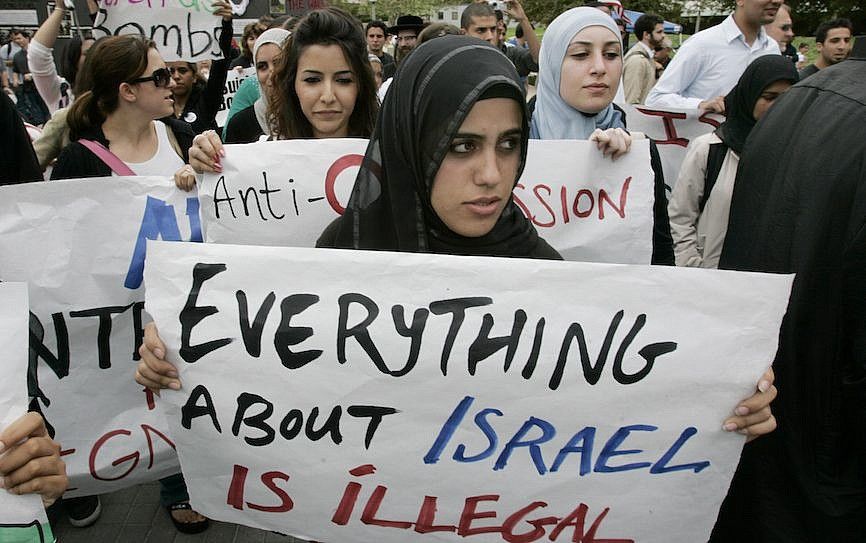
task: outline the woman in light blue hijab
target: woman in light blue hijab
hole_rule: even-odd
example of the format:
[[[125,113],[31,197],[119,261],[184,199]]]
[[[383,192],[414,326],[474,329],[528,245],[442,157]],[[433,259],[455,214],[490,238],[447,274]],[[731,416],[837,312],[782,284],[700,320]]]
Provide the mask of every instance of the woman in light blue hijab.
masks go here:
[[[568,10],[556,18],[547,28],[542,43],[539,62],[539,79],[535,109],[532,119],[530,137],[538,139],[592,139],[598,141],[607,154],[611,153],[616,157],[628,151],[631,139],[625,131],[622,114],[611,105],[620,83],[622,68],[622,47],[617,26],[610,16],[595,8],[581,7]]]

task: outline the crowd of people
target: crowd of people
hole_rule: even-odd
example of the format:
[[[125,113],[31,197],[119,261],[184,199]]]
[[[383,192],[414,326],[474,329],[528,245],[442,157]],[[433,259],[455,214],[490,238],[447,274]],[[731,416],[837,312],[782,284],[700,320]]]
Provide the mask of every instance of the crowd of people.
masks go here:
[[[654,170],[652,264],[797,273],[774,365],[721,425],[751,437],[712,534],[711,541],[862,541],[866,509],[866,243],[866,59],[849,58],[855,27],[844,17],[822,23],[816,30],[817,59],[808,66],[792,43],[792,10],[778,0],[740,0],[726,20],[687,39],[669,62],[663,18],[649,12],[633,22],[635,43],[627,49],[621,5],[594,2],[562,12],[539,39],[519,0],[507,0],[498,11],[485,1],[466,6],[459,26],[426,24],[419,16],[402,15],[392,27],[380,21],[362,22],[339,8],[316,9],[299,18],[264,19],[245,27],[238,50],[232,44],[230,3],[214,2],[215,14],[223,19],[220,46],[224,58],[210,64],[206,79],[193,61],[165,62],[155,42],[137,35],[72,39],[55,68],[52,53],[65,7],[61,2],[31,40],[25,31],[12,33],[16,48],[0,47],[13,70],[1,70],[4,91],[0,97],[0,117],[5,143],[0,150],[0,183],[41,181],[50,165],[50,179],[143,175],[171,176],[180,189],[191,190],[202,172],[221,172],[227,145],[274,139],[365,138],[370,142],[345,213],[320,234],[318,247],[551,259],[561,259],[510,197],[525,165],[529,139],[590,140],[612,161],[630,152],[633,139],[622,104],[725,114],[725,121],[715,130],[692,141],[669,197],[657,147],[650,141],[650,167]],[[63,464],[39,414],[30,413],[0,433],[0,486],[16,493],[41,492],[47,505],[62,495],[66,485]],[[154,325],[147,325],[135,380],[153,390],[182,387]],[[179,531],[191,533],[207,529],[208,520],[191,509],[182,474],[161,480],[163,503]],[[228,71],[254,67],[257,74],[242,83],[223,129],[215,118]],[[87,526],[100,516],[97,496],[66,501],[74,525]],[[45,127],[32,145],[23,121]],[[534,96],[527,100],[527,77],[537,72]],[[506,41],[506,17],[515,23],[518,35]]]

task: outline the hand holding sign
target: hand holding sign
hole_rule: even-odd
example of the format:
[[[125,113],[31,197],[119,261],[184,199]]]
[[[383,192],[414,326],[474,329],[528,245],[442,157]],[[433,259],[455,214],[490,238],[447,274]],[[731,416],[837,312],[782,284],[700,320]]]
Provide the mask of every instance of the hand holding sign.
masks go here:
[[[213,130],[209,130],[196,136],[193,140],[193,144],[189,151],[189,163],[197,173],[209,172],[221,173],[222,169],[220,159],[225,156],[225,152],[221,140]]]
[[[68,484],[64,463],[60,458],[60,446],[49,437],[42,416],[37,413],[30,412],[16,420],[0,433],[0,488],[4,488],[14,494],[39,493],[46,508],[64,493]]]

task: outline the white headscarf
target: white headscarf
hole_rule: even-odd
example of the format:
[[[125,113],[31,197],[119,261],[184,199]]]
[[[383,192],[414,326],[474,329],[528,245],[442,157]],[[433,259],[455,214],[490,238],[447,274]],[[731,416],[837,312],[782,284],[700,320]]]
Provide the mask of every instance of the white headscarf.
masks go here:
[[[609,29],[619,39],[619,30],[612,18],[598,9],[589,7],[578,7],[569,10],[556,17],[547,28],[543,37],[539,58],[539,79],[536,97],[536,104],[530,128],[530,137],[536,139],[587,139],[596,128],[623,127],[620,113],[610,105],[595,115],[588,115],[580,112],[565,102],[560,95],[561,68],[569,44],[577,33],[590,26],[602,26]]]
[[[261,46],[268,44],[274,44],[281,48],[286,39],[291,35],[290,31],[280,28],[271,28],[262,33],[255,41],[253,49],[253,59],[254,65],[257,61],[257,53]],[[260,96],[254,104],[254,109],[256,117],[263,132],[266,136],[270,136],[272,132],[268,123],[267,92],[266,86],[260,85]]]

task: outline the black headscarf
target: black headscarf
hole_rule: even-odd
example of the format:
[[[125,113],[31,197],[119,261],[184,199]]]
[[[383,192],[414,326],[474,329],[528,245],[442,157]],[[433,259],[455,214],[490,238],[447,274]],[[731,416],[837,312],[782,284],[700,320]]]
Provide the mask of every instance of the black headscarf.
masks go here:
[[[456,133],[475,103],[482,98],[505,97],[515,100],[521,108],[523,120],[518,179],[525,163],[528,135],[525,100],[519,76],[510,61],[495,48],[475,38],[449,35],[432,40],[416,48],[399,68],[383,104],[345,213],[327,228],[317,245],[345,248],[439,253],[444,254],[561,258],[538,234],[513,201],[509,201],[497,223],[489,233],[480,237],[465,237],[452,232],[433,211],[430,197],[433,181]]]
[[[795,84],[799,78],[796,69],[786,57],[779,55],[764,55],[754,60],[744,71],[735,87],[726,95],[725,100],[726,120],[716,129],[715,133],[727,146],[738,154],[741,154],[746,140],[757,121],[753,116],[754,107],[766,87],[778,81],[789,81]]]

